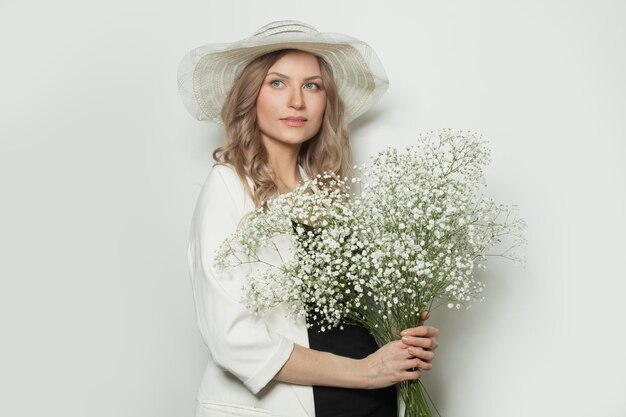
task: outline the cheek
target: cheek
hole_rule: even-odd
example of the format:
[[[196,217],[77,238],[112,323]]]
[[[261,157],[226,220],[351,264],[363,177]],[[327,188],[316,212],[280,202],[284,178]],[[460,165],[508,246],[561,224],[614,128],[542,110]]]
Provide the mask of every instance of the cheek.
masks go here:
[[[319,97],[315,102],[314,104],[316,116],[320,121],[323,119],[324,114],[326,106],[326,98],[324,95],[323,97]]]
[[[258,117],[261,117],[261,115],[266,113],[267,103],[264,95],[260,93],[257,98],[256,103],[256,110]]]
[[[259,94],[256,101],[256,107],[257,117],[259,121],[271,118],[271,115],[275,113],[274,103],[270,95],[264,93],[264,90],[262,89]]]

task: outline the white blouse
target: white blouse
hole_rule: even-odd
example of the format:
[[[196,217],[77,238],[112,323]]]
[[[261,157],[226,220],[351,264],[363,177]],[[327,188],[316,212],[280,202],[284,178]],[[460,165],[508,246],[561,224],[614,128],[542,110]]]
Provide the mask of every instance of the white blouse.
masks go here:
[[[188,252],[188,261],[199,330],[211,353],[198,394],[196,417],[255,416],[314,417],[313,387],[283,383],[272,379],[289,358],[295,342],[308,348],[308,335],[304,319],[298,322],[286,317],[285,307],[279,306],[261,318],[250,313],[242,303],[242,287],[250,266],[241,266],[229,271],[217,271],[213,264],[215,252],[221,243],[235,231],[244,215],[253,210],[254,206],[234,168],[229,165],[215,165],[206,179],[198,198],[192,220]],[[298,165],[303,180],[308,178],[302,167]]]

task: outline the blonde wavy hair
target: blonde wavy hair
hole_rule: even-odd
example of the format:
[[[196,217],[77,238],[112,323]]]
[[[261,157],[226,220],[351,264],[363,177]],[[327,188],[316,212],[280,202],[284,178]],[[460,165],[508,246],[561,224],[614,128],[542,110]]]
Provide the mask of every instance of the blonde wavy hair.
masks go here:
[[[226,143],[212,153],[216,164],[229,164],[233,166],[256,207],[266,207],[266,201],[278,191],[275,179],[268,161],[266,150],[261,141],[261,133],[257,123],[256,108],[256,101],[263,82],[271,66],[280,58],[295,49],[283,49],[263,55],[250,62],[235,81],[228,95],[221,112],[221,117],[225,125]],[[328,172],[343,177],[353,175],[352,150],[348,133],[348,123],[345,117],[343,103],[338,93],[331,66],[322,58],[317,56],[327,99],[325,111],[319,132],[301,146],[297,161],[309,177]],[[245,176],[251,178],[254,188],[250,188]]]

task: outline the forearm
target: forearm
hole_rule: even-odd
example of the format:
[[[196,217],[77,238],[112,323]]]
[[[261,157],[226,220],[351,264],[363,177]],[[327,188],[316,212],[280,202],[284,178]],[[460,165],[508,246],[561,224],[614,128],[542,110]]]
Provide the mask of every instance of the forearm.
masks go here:
[[[294,348],[288,360],[274,378],[278,381],[302,385],[313,385],[352,388],[365,388],[367,384],[367,378],[364,371],[362,361],[325,352],[310,349],[294,343]]]

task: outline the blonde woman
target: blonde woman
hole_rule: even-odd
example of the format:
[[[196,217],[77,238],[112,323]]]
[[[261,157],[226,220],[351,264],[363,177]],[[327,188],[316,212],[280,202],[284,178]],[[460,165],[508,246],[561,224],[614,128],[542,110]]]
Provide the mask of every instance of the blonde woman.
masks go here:
[[[194,49],[185,58],[179,67],[179,85],[184,104],[194,117],[225,124],[226,143],[212,154],[216,162],[201,190],[193,217],[188,256],[199,329],[210,351],[210,356],[198,394],[197,417],[265,416],[300,417],[352,416],[393,417],[397,415],[396,383],[419,378],[424,370],[430,370],[437,346],[438,329],[424,325],[406,330],[400,339],[379,347],[373,337],[363,328],[347,322],[344,330],[318,332],[315,324],[308,330],[305,322],[296,323],[277,309],[260,318],[250,314],[240,302],[244,277],[241,273],[215,271],[212,263],[214,252],[221,242],[235,231],[247,214],[256,207],[262,207],[271,196],[292,191],[306,178],[328,170],[343,176],[351,173],[352,153],[348,135],[348,123],[368,109],[386,90],[388,83],[384,70],[371,48],[363,42],[342,34],[319,32],[309,25],[294,21],[279,21],[266,25],[249,38],[229,44],[213,44]],[[421,323],[428,318],[428,312],[415,312]]]

